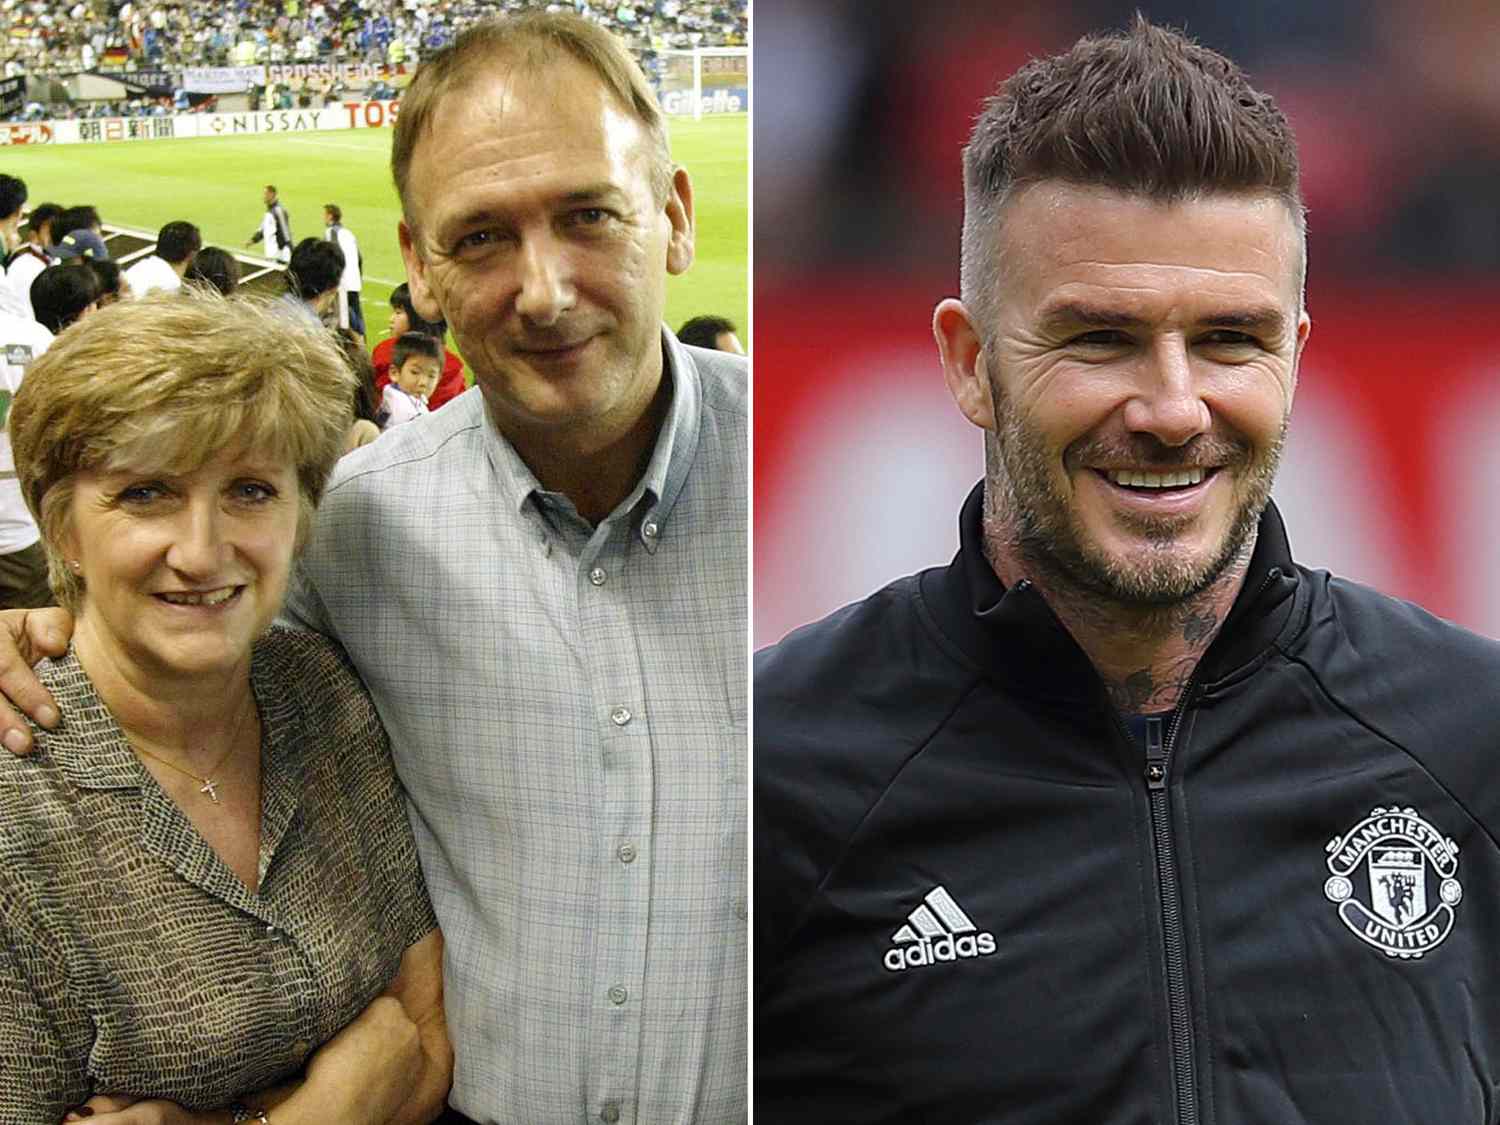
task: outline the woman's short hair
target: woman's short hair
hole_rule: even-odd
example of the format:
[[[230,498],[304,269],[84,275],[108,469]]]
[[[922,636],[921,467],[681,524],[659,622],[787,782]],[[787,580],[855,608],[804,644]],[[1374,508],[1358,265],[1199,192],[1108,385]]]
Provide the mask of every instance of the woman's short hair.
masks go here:
[[[81,581],[67,568],[59,547],[66,535],[76,473],[137,468],[168,472],[190,472],[226,450],[247,449],[290,460],[296,467],[300,491],[299,548],[349,429],[355,378],[330,333],[289,316],[265,300],[233,299],[195,288],[185,293],[159,293],[97,311],[74,331],[62,335],[30,368],[11,406],[8,422],[19,484],[27,505],[41,530],[52,588],[63,606],[76,611],[82,595]]]

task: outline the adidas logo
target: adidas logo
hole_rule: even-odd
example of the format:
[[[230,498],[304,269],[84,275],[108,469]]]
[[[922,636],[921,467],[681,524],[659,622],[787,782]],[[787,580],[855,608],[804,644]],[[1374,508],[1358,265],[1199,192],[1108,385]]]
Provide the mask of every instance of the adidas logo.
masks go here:
[[[941,884],[925,896],[923,903],[908,915],[908,922],[891,936],[895,946],[885,953],[883,963],[888,970],[899,972],[912,967],[989,955],[996,953],[995,937],[989,932],[977,932],[977,928]]]

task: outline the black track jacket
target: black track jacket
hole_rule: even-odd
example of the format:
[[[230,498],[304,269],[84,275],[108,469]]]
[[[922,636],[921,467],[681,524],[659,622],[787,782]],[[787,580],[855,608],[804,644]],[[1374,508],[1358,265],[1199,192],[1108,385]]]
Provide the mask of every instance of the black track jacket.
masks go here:
[[[981,488],[974,489],[961,516],[962,547],[951,565],[910,576],[757,654],[755,689],[755,1106],[756,1122],[1004,1122],[1008,1125],[1476,1125],[1500,1122],[1500,646],[1369,589],[1295,566],[1276,510],[1264,514],[1247,582],[1176,712],[1134,739],[1110,709],[1099,675],[1028,582],[1004,589],[981,553]]]

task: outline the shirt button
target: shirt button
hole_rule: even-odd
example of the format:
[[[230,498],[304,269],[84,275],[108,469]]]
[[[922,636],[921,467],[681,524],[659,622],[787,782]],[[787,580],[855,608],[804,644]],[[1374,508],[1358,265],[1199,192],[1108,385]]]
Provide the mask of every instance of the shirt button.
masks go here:
[[[612,1125],[620,1120],[620,1110],[618,1104],[614,1102],[607,1102],[602,1108],[600,1115],[601,1120]]]
[[[612,722],[616,725],[622,727],[628,724],[633,717],[631,711],[626,707],[622,705],[614,708],[611,712],[610,717]]]
[[[634,844],[626,843],[620,846],[617,852],[618,858],[622,863],[629,864],[633,862],[637,857],[637,850]]]
[[[265,932],[268,937],[274,937],[278,935],[278,930],[276,926],[268,923],[265,928]]]
[[[602,585],[606,582],[607,574],[605,570],[601,567],[596,566],[590,571],[589,578],[592,584],[597,587]]]
[[[616,985],[609,988],[607,995],[611,1003],[617,1006],[622,1005],[628,1000],[628,993],[626,988],[620,985]]]
[[[644,536],[649,539],[655,538],[659,530],[658,524],[653,521],[644,524],[642,531]]]

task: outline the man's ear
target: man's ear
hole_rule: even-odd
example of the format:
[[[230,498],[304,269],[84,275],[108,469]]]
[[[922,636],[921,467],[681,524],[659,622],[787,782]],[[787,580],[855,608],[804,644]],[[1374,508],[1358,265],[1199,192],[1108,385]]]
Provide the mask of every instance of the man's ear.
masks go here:
[[[958,299],[946,298],[937,305],[933,318],[933,331],[939,350],[945,381],[952,397],[965,417],[979,428],[993,432],[996,428],[992,393],[982,341],[965,306]]]
[[[1296,340],[1292,363],[1291,380],[1287,395],[1286,409],[1290,413],[1295,395],[1300,367],[1300,358],[1307,343],[1312,329],[1312,323],[1309,315],[1304,309],[1299,316],[1296,332]]]
[[[414,308],[421,317],[430,321],[438,321],[446,319],[431,290],[426,275],[426,263],[416,243],[417,237],[403,218],[398,223],[398,240],[405,265],[410,297]]]
[[[667,269],[669,274],[680,275],[688,269],[694,260],[694,220],[692,184],[686,169],[679,166],[674,171],[665,210],[671,229],[667,250]]]

